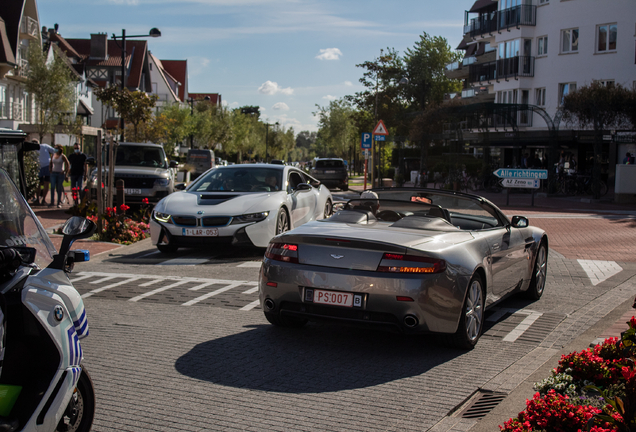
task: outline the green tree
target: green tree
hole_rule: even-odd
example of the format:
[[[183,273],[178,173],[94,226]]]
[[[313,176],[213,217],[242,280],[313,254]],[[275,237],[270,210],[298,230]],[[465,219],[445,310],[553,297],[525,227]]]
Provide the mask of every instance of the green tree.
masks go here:
[[[327,107],[321,107],[317,105],[318,111],[314,113],[318,118],[318,126],[319,128],[316,141],[321,147],[319,155],[323,157],[333,156],[348,159],[352,148],[358,142],[358,130],[355,123],[355,111],[349,102],[344,99],[339,99],[330,102]]]
[[[221,148],[225,149],[232,142],[233,136],[233,128],[232,124],[233,116],[231,111],[224,107],[211,104],[205,101],[199,101],[194,108],[193,131],[196,147],[203,148],[203,147],[212,149]]]
[[[258,115],[242,112],[242,109],[236,109],[231,112],[232,118],[232,127],[233,131],[232,138],[226,150],[237,154],[236,162],[241,163],[245,157],[252,158],[256,153],[260,153],[260,149],[264,147],[264,137],[265,132],[262,123],[259,122]]]
[[[424,32],[412,48],[407,49],[404,56],[405,70],[409,83],[404,89],[412,110],[419,111],[425,110],[429,104],[441,104],[446,93],[461,91],[461,81],[447,78],[444,72],[446,65],[461,60],[463,53],[452,50],[445,38],[438,36],[431,36]]]
[[[61,118],[72,111],[75,98],[72,75],[68,66],[55,50],[51,51],[53,57],[49,62],[39,43],[31,42],[28,47],[27,56],[29,64],[29,69],[25,85],[26,91],[34,97],[39,120],[36,125],[38,135],[41,143],[45,134],[54,134],[55,126],[60,123]]]
[[[163,107],[147,124],[145,132],[145,138],[152,142],[159,143],[163,143],[166,153],[172,155],[177,144],[181,144],[190,134],[192,130],[192,117],[189,108],[182,107],[177,103]]]
[[[594,147],[594,159],[592,175],[592,186],[594,199],[600,198],[600,183],[602,158],[603,136],[604,130],[622,127],[629,123],[629,112],[628,108],[630,104],[631,92],[620,85],[608,86],[595,82],[589,85],[584,86],[565,96],[563,102],[563,118],[566,122],[578,124],[581,129],[593,129],[595,134]]]
[[[133,124],[133,134],[132,141],[139,141],[142,137],[139,133],[139,125],[147,122],[152,118],[154,109],[158,98],[156,95],[148,96],[145,92],[139,91],[131,91],[126,88],[121,89],[115,85],[96,90],[96,98],[101,102],[111,106],[116,110],[124,121],[124,126],[126,122]],[[122,130],[122,140],[124,135]]]

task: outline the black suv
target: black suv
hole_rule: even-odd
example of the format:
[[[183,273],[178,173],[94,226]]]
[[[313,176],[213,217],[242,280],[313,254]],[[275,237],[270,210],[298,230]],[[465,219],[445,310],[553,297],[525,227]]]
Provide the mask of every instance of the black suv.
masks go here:
[[[344,191],[348,191],[348,173],[344,160],[339,158],[320,158],[315,160],[315,165],[310,169],[310,174],[328,187],[336,187]]]

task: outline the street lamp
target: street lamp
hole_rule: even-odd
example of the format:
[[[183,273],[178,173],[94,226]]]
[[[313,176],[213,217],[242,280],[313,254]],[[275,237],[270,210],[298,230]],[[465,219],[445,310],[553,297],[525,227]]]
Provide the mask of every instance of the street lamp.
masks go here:
[[[194,99],[192,96],[189,98],[189,102],[191,107],[191,117],[193,117],[193,109],[194,103]],[[190,149],[193,149],[193,133],[191,133],[190,136]],[[208,96],[205,96],[204,99],[205,101],[209,101],[212,99]]]
[[[126,35],[126,30],[122,28],[122,35],[120,36],[112,35],[112,39],[117,43],[117,39],[121,39],[122,45],[117,44],[121,49],[121,90],[123,91],[126,85],[126,38],[140,38],[151,37],[156,38],[161,36],[161,31],[156,28],[152,28],[147,35]],[[124,120],[120,112],[120,126],[122,130],[121,135],[121,141],[124,141]]]
[[[265,123],[266,129],[266,147],[265,162],[268,163],[268,136],[269,126],[276,125],[274,126],[279,126],[279,122],[277,122],[273,124]]]

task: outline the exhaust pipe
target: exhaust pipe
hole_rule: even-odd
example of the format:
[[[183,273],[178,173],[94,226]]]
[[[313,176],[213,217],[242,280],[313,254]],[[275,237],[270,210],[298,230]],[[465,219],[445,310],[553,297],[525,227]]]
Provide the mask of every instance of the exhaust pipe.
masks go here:
[[[413,328],[417,326],[419,322],[417,318],[413,315],[406,315],[403,320],[404,325],[409,328]]]
[[[264,305],[267,310],[270,311],[274,310],[275,306],[275,305],[274,301],[269,298],[268,298],[264,300]]]

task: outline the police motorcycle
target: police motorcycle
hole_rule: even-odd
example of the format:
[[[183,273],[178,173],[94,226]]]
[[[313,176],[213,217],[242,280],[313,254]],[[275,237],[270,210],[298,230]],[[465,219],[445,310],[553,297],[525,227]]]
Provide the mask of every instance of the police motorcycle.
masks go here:
[[[81,217],[71,217],[63,227],[64,237],[58,254],[44,229],[5,170],[0,168],[0,301],[2,308],[0,334],[0,431],[61,431],[85,432],[91,429],[95,408],[94,390],[90,376],[82,364],[83,354],[80,340],[88,335],[89,329],[82,299],[67,276],[76,262],[89,261],[88,251],[70,251],[71,245],[75,240],[90,237],[96,228],[94,223]]]

